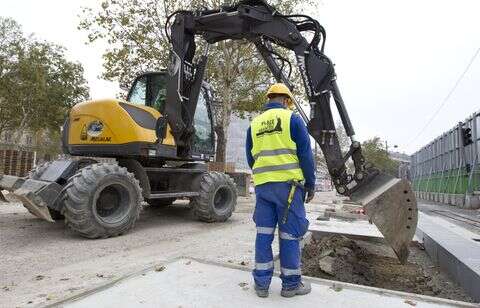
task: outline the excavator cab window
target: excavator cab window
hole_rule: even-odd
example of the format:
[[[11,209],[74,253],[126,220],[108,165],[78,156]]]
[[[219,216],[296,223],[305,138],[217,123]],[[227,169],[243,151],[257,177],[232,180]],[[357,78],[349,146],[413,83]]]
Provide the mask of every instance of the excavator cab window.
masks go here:
[[[147,77],[145,76],[140,76],[135,80],[134,84],[130,90],[127,99],[128,102],[140,105],[145,105],[146,103],[146,99]]]
[[[193,152],[200,153],[208,154],[212,154],[214,149],[213,128],[211,117],[210,103],[210,97],[207,89],[203,87],[200,93],[194,117],[194,121],[195,133],[193,144]]]
[[[134,104],[149,106],[154,108],[160,112],[162,112],[164,108],[166,96],[166,72],[154,72],[141,75],[136,78],[133,84],[127,97],[127,101]]]

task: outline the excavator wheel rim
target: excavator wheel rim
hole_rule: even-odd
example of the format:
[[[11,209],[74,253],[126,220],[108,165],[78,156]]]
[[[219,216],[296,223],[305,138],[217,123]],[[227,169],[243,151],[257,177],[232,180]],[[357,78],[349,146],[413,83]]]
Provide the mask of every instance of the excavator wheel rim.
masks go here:
[[[213,195],[213,205],[217,211],[223,211],[227,210],[228,205],[232,202],[233,197],[233,193],[229,186],[228,185],[224,185],[219,187]]]
[[[129,189],[127,186],[120,182],[111,182],[101,185],[96,192],[94,198],[93,212],[97,219],[104,224],[114,224],[118,221],[122,220],[127,216],[131,206],[131,201]]]

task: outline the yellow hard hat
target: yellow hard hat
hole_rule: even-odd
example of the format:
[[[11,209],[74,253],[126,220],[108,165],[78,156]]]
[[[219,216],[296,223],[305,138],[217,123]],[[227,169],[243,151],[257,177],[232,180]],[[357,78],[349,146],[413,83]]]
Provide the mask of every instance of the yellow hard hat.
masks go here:
[[[288,106],[288,108],[292,109],[294,105],[293,102],[293,95],[289,89],[285,84],[281,83],[276,83],[271,86],[270,87],[267,92],[267,97],[271,99],[271,96],[280,95],[284,95],[289,97]]]

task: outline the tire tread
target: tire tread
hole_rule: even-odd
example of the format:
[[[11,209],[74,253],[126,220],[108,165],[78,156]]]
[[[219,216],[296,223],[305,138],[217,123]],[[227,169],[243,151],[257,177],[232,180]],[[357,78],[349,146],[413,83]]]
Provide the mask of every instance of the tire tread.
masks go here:
[[[141,204],[143,199],[139,183],[132,174],[127,171],[127,169],[111,163],[97,163],[85,167],[79,170],[74,176],[70,178],[67,184],[68,188],[66,189],[67,195],[63,212],[65,216],[65,223],[70,229],[84,237],[91,238],[106,238],[121,235],[134,227],[136,221],[139,217],[142,208]],[[104,176],[113,174],[119,175],[127,178],[134,187],[136,192],[135,206],[126,223],[114,228],[107,228],[98,223],[91,212],[89,204],[91,195],[95,192],[98,183]]]
[[[200,196],[193,198],[193,203],[194,215],[200,220],[206,222],[224,222],[230,218],[235,209],[237,196],[236,187],[233,179],[224,173],[216,172],[207,172],[202,175],[199,192]],[[211,195],[221,186],[228,186],[231,190],[233,194],[233,199],[230,208],[223,215],[218,215],[215,211],[211,199]]]

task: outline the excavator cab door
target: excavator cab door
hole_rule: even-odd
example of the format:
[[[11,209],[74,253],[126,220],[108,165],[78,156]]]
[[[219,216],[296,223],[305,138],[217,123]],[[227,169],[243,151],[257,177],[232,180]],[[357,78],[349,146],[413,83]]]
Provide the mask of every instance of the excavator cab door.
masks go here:
[[[207,160],[214,155],[215,149],[215,142],[213,126],[212,101],[212,96],[208,86],[205,84],[202,88],[199,96],[194,117],[193,124],[195,131],[192,147],[192,156],[195,158],[199,158],[203,160]]]

